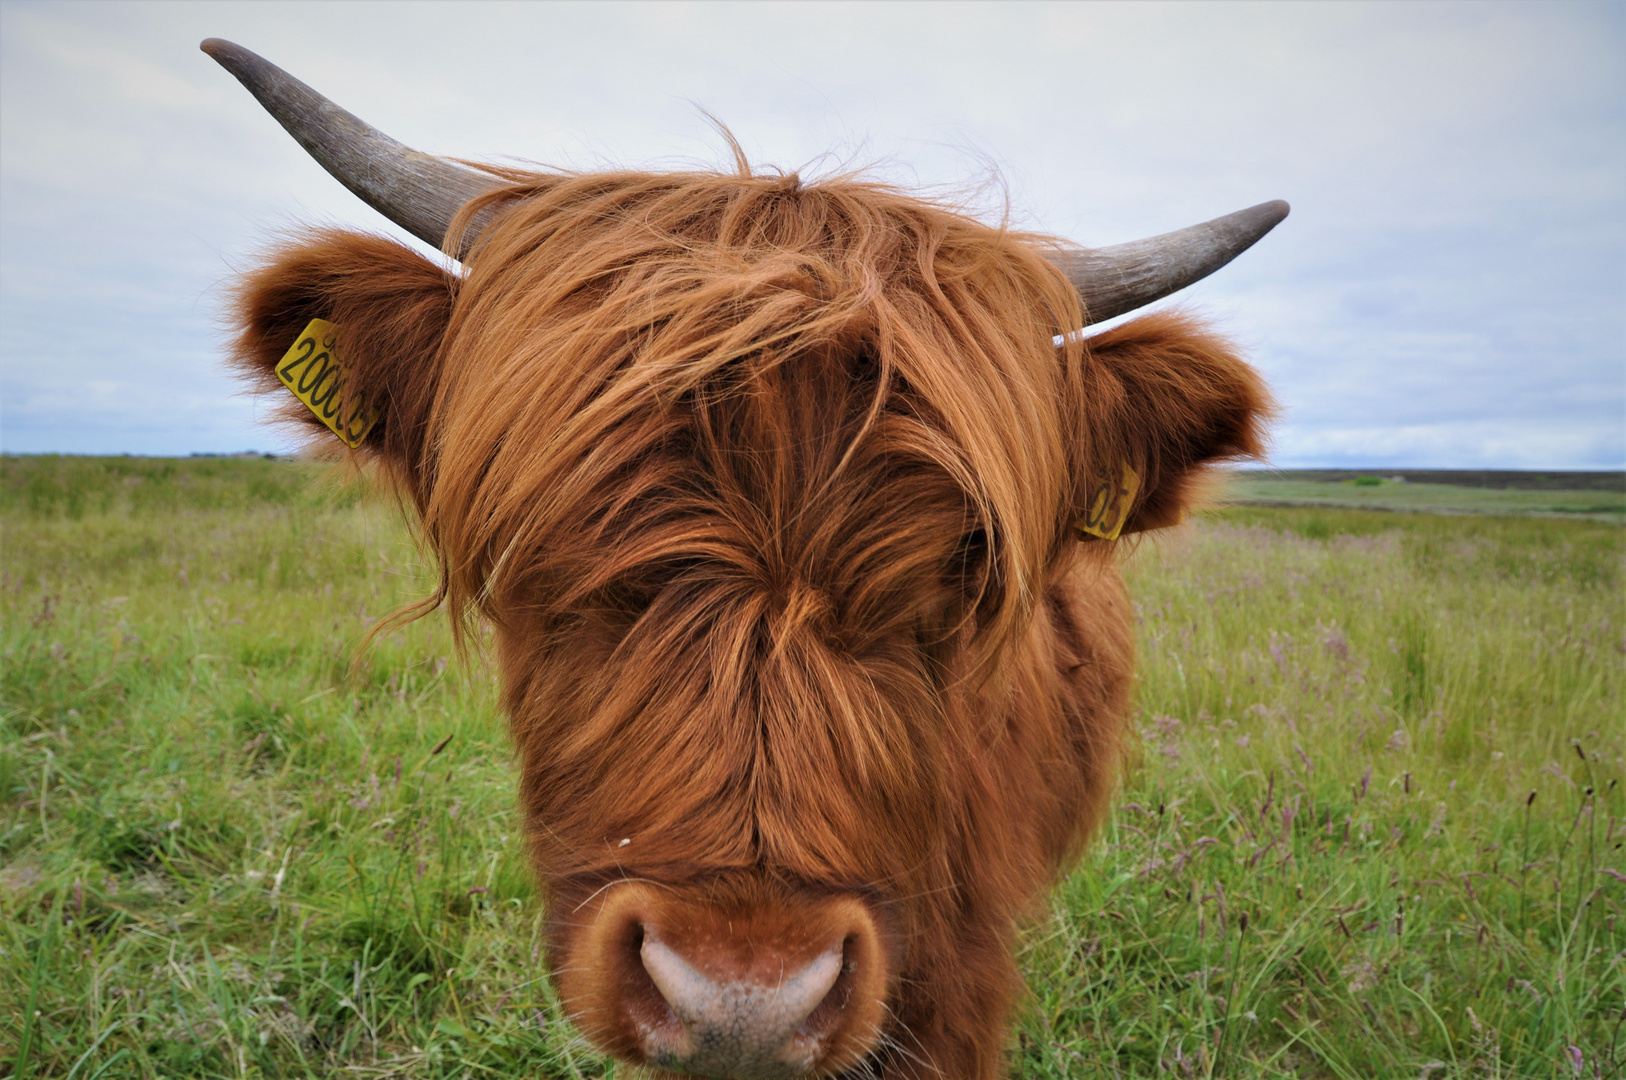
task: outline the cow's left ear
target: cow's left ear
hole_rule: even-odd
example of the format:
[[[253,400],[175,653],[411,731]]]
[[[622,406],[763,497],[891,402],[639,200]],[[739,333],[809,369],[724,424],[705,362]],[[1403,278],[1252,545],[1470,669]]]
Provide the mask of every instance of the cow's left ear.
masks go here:
[[[1191,317],[1178,313],[1157,313],[1136,319],[1087,339],[1076,386],[1081,396],[1074,413],[1078,420],[1074,486],[1074,528],[1081,539],[1152,530],[1179,523],[1195,496],[1204,467],[1215,462],[1262,457],[1264,450],[1263,426],[1275,408],[1259,375],[1239,357],[1236,347]]]
[[[377,411],[378,419],[356,445],[357,452],[381,460],[422,509],[427,481],[425,474],[426,429],[439,384],[439,355],[455,301],[459,279],[417,252],[387,238],[339,229],[312,230],[271,250],[236,285],[230,316],[238,332],[232,348],[235,366],[257,386],[281,403],[278,412],[326,444],[340,445],[326,423],[293,393],[302,377],[313,386],[319,377],[313,362],[297,369],[288,354],[316,318],[332,324],[343,390],[327,407],[331,413],[345,400],[346,420],[358,401]],[[335,385],[331,380],[314,393],[320,394]],[[290,383],[279,377],[278,370],[287,370]],[[353,435],[365,425],[356,422],[350,429]]]

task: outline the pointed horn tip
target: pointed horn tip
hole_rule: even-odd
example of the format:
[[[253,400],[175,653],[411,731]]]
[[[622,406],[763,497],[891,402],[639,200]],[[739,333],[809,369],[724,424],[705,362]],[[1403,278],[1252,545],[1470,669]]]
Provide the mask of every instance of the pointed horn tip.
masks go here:
[[[244,72],[268,64],[263,58],[235,42],[219,38],[207,38],[200,43],[200,50],[208,55],[229,72],[241,80]]]
[[[1257,213],[1261,219],[1270,221],[1267,228],[1273,227],[1288,216],[1290,212],[1290,206],[1287,201],[1278,199],[1259,204],[1250,211]]]

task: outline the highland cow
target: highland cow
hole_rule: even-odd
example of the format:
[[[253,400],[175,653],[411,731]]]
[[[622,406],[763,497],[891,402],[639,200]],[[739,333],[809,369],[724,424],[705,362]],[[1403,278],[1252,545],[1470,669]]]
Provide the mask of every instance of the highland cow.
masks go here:
[[[389,139],[250,52],[214,39],[204,43],[332,174],[399,224],[462,262],[457,274],[388,239],[329,228],[283,243],[245,276],[235,295],[235,363],[261,386],[278,387],[277,364],[313,318],[336,326],[335,409],[378,416],[355,453],[376,462],[409,502],[441,570],[433,606],[491,625],[521,778],[520,802],[548,916],[549,961],[564,1008],[591,1041],[622,1060],[706,1077],[996,1077],[1021,983],[1014,935],[1103,818],[1122,763],[1133,656],[1131,606],[1116,568],[1121,536],[1177,523],[1208,463],[1259,455],[1268,395],[1234,348],[1187,317],[1155,313],[1086,339],[1077,329],[1162,297],[1224,264],[1286,215],[1276,202],[1149,241],[1092,251],[982,223],[956,210],[850,174],[804,183],[796,175],[572,173],[477,168],[418,154]],[[290,415],[324,434],[322,419],[289,398]]]

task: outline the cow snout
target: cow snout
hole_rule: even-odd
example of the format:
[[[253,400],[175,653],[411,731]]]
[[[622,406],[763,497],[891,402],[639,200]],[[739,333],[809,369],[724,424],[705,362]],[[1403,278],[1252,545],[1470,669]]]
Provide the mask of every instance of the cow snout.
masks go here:
[[[865,1060],[879,1039],[885,1014],[889,964],[876,921],[864,904],[853,897],[775,897],[769,902],[718,902],[715,896],[689,898],[631,882],[615,888],[567,948],[559,984],[569,1010],[586,1033],[606,1049],[633,1061],[686,1074],[730,1080],[787,1080],[838,1073]]]
[[[823,1009],[844,967],[843,950],[837,945],[809,963],[768,983],[746,978],[714,978],[695,968],[679,953],[647,931],[639,953],[645,968],[676,1022],[647,1030],[645,1050],[652,1061],[703,1076],[749,1078],[799,1077],[810,1073],[841,1014],[839,1001]]]

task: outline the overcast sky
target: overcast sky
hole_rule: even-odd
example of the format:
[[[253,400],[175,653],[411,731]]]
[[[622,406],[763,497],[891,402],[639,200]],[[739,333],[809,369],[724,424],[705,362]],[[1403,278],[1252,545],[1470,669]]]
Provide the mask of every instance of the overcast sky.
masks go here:
[[[1009,204],[1015,223],[1097,246],[1159,233],[1275,197],[1290,200],[1294,213],[1252,251],[1178,299],[1207,313],[1245,345],[1284,403],[1272,460],[1282,466],[1621,468],[1626,456],[1626,4],[677,4],[33,4],[0,3],[0,450],[155,454],[288,448],[280,434],[255,422],[266,411],[221,372],[220,293],[270,236],[299,222],[336,222],[403,235],[325,174],[198,45],[221,35],[255,50],[406,143],[431,152],[577,167],[726,167],[727,151],[701,110],[727,123],[755,162],[810,173],[863,163],[894,182],[974,196],[992,220]]]

